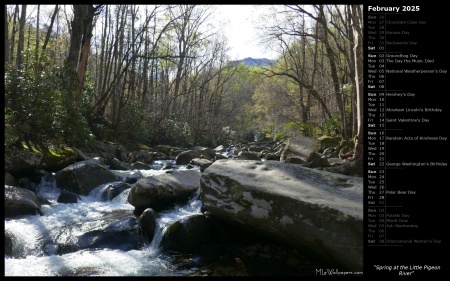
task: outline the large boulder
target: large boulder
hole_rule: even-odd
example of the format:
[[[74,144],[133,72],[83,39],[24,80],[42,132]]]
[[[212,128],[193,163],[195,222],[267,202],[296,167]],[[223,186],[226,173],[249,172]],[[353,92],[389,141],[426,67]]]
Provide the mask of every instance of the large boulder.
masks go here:
[[[30,175],[37,169],[44,169],[50,171],[57,171],[71,164],[75,163],[78,153],[70,147],[59,149],[53,148],[52,150],[45,147],[39,148],[33,146],[32,151],[27,150],[5,151],[5,172],[8,172],[14,176],[25,175],[25,176]]]
[[[195,165],[200,167],[200,171],[202,172],[214,162],[212,161],[207,159],[199,158],[195,158],[191,160],[189,164]]]
[[[180,203],[188,200],[199,187],[200,179],[200,172],[193,170],[177,170],[170,173],[161,174],[150,177],[141,178],[132,186],[128,196],[128,202],[136,208],[136,213],[140,214],[144,210],[147,208],[151,208],[157,211],[166,209],[176,203]]]
[[[206,216],[202,214],[196,214],[179,220],[170,225],[165,232],[162,238],[160,246],[166,251],[175,251],[185,253],[191,253],[199,249],[201,245],[208,242],[211,237],[211,226]]]
[[[86,196],[94,189],[100,185],[112,182],[121,181],[120,177],[115,174],[105,167],[94,160],[84,160],[86,161],[81,161],[67,167],[59,171],[55,174],[56,182],[58,188]]]
[[[86,160],[89,158],[101,157],[109,165],[113,159],[116,158],[121,162],[127,162],[128,158],[130,154],[124,146],[120,144],[106,141],[92,140],[80,149],[84,152],[83,153],[84,157],[80,157],[82,158],[77,160],[81,161],[82,160]]]
[[[233,222],[245,228],[253,230],[282,241],[323,260],[347,270],[362,271],[363,237],[363,178],[354,177],[306,168],[300,165],[269,161],[240,161],[218,160],[205,170],[202,175],[200,185],[200,197],[203,203],[203,208],[208,211],[214,216],[228,222]]]
[[[139,161],[145,163],[151,163],[154,157],[153,156],[153,152],[151,151],[145,150],[141,150],[137,152],[135,152],[130,154],[131,158],[130,156],[128,160],[130,162],[134,162]]]
[[[32,191],[19,187],[5,185],[4,189],[5,191],[5,195],[4,199],[5,205],[5,218],[14,217],[24,215],[34,215],[38,214],[42,215],[41,204],[41,199]]]
[[[280,156],[280,161],[284,162],[283,161],[287,158],[291,156],[295,156],[299,157],[303,160],[308,162],[312,160],[311,158],[318,150],[318,139],[313,137],[308,137],[303,136],[299,137],[294,137],[289,139],[284,147],[282,152]]]
[[[178,165],[187,165],[192,159],[196,158],[213,159],[216,155],[214,149],[205,148],[204,149],[196,150],[189,150],[182,152],[178,154],[175,160],[175,164]]]

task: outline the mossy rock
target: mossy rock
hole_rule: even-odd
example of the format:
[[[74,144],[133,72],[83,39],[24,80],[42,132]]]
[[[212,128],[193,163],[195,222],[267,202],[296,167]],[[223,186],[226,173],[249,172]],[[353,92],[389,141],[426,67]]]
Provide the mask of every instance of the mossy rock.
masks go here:
[[[27,174],[39,169],[43,169],[49,171],[58,171],[76,162],[78,153],[74,149],[69,147],[61,148],[49,148],[46,146],[23,141],[22,145],[24,149],[23,150],[5,151],[5,171],[10,173],[14,176]]]

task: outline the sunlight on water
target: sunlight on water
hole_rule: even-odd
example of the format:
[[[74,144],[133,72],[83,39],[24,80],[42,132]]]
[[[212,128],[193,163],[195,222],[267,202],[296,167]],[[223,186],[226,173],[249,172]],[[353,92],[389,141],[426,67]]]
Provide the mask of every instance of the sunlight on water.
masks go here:
[[[80,196],[78,203],[63,204],[56,202],[61,190],[57,188],[55,182],[43,182],[37,187],[38,195],[50,201],[52,205],[42,205],[43,216],[23,216],[5,220],[5,231],[11,232],[16,240],[13,250],[13,257],[5,256],[5,276],[174,276],[181,273],[171,269],[169,258],[159,253],[158,248],[164,232],[168,226],[176,220],[195,214],[200,213],[201,201],[197,199],[199,191],[187,204],[178,206],[172,210],[159,213],[157,221],[159,228],[156,232],[153,241],[139,250],[124,251],[107,249],[85,250],[60,255],[56,255],[57,247],[52,241],[76,243],[77,236],[82,234],[86,226],[95,227],[105,221],[99,219],[114,211],[132,212],[134,208],[127,200],[130,189],[123,191],[111,201],[105,201],[101,197],[103,190],[113,183],[104,184],[96,188],[87,196]],[[151,170],[147,171],[139,170],[145,176],[154,175],[167,172]],[[118,171],[123,178],[137,171]],[[71,231],[60,231],[67,228]]]
[[[170,276],[176,274],[171,272],[169,262],[158,256],[157,252],[151,251],[147,248],[142,250],[132,250],[126,252],[115,250],[80,251],[73,253],[57,256],[59,255],[46,256],[42,257],[28,256],[24,259],[17,259],[5,258],[5,276],[134,276]]]

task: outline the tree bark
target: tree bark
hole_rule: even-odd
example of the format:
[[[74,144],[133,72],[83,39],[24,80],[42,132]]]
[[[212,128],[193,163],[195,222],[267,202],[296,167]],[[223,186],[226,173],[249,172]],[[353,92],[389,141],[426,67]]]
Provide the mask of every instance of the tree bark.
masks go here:
[[[341,134],[344,139],[348,138],[347,133],[346,125],[347,123],[345,113],[345,109],[342,97],[339,80],[337,72],[337,68],[335,60],[336,55],[329,41],[328,36],[329,29],[327,25],[326,20],[323,9],[323,5],[320,5],[319,16],[320,22],[323,28],[323,43],[324,41],[327,56],[330,66],[331,76],[333,83],[333,87],[338,108],[340,114],[341,122]]]
[[[90,51],[90,42],[92,35],[93,25],[93,20],[96,15],[98,15],[97,11],[101,8],[101,5],[95,7],[91,5],[73,5],[74,15],[71,24],[71,37],[68,56],[66,60],[67,74],[69,82],[74,82],[74,86],[68,86],[72,90],[76,90],[70,98],[73,103],[77,106],[80,104],[81,100],[80,95],[74,93],[82,93],[84,83],[89,51]],[[76,72],[76,76],[70,73]]]
[[[39,41],[40,33],[39,21],[40,15],[40,6],[38,3],[37,8],[37,15],[36,20],[37,18],[36,27],[36,36],[35,53],[35,60],[37,63],[38,59],[38,56],[40,40]],[[38,70],[38,68],[36,68],[36,73]]]
[[[355,74],[356,86],[357,98],[358,132],[355,138],[355,142],[354,155],[353,159],[357,159],[361,157],[363,150],[364,128],[363,120],[364,116],[364,101],[363,97],[364,91],[364,87],[363,56],[363,20],[362,7],[359,5],[352,5],[353,26],[354,41],[355,63]]]
[[[47,31],[46,37],[44,43],[42,47],[42,50],[45,51],[50,37],[55,20],[57,14],[59,9],[58,5],[56,5],[55,8],[54,13],[53,13],[49,27]]]
[[[9,47],[9,35],[8,37],[9,31],[8,21],[7,12],[7,6],[5,5],[4,9],[4,13],[5,21],[4,19],[5,29],[5,33],[4,37],[5,43],[5,49],[4,56],[6,65],[8,63]]]
[[[15,38],[17,30],[16,29],[16,25],[19,14],[19,5],[16,5],[15,8],[14,13],[12,26],[11,43],[10,49],[9,60],[10,64],[12,64],[15,69],[16,67],[16,66],[14,62],[14,58],[15,40],[16,42]]]
[[[19,22],[19,37],[17,49],[16,64],[16,69],[20,70],[21,69],[22,61],[22,54],[24,47],[24,32],[26,16],[26,11],[27,5],[22,5],[21,16]]]

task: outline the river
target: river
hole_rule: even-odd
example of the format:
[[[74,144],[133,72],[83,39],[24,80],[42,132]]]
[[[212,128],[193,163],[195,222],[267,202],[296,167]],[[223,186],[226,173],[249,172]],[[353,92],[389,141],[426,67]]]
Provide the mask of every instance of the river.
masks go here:
[[[144,244],[139,250],[133,250],[125,251],[113,249],[105,249],[83,250],[60,255],[56,254],[52,241],[64,239],[75,239],[69,235],[62,238],[60,229],[68,225],[81,225],[95,222],[106,213],[117,211],[131,211],[135,208],[126,201],[130,190],[126,190],[110,201],[102,201],[100,192],[108,185],[102,185],[93,190],[88,196],[80,196],[78,203],[61,204],[57,202],[60,190],[54,181],[47,181],[43,179],[36,189],[37,194],[51,202],[51,205],[42,205],[43,216],[35,215],[22,216],[9,219],[5,219],[5,231],[10,231],[19,241],[13,250],[13,257],[5,255],[5,276],[179,276],[188,272],[174,268],[169,256],[163,254],[158,247],[165,230],[171,223],[184,217],[200,213],[201,201],[194,198],[184,205],[176,206],[169,211],[160,212],[157,218],[158,228],[152,241]],[[141,170],[142,176],[150,176],[167,171],[157,169],[171,161],[155,161],[155,170]],[[112,171],[124,178],[135,171]],[[180,169],[186,169],[186,167],[176,167]]]

